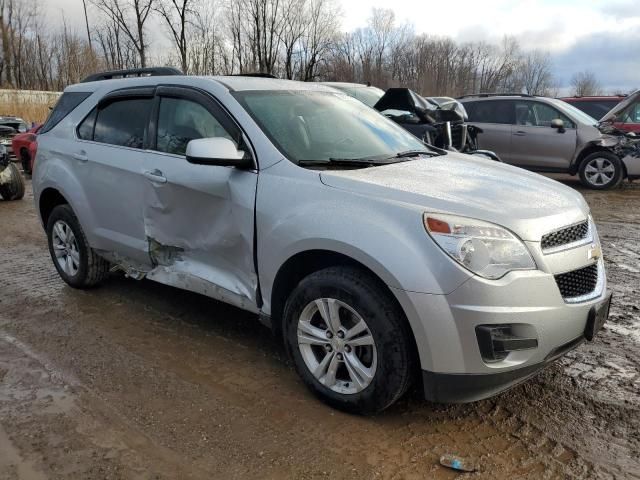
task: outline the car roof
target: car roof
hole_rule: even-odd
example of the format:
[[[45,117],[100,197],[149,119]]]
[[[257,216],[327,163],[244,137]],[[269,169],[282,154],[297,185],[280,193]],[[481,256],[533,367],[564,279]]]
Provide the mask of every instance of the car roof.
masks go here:
[[[622,100],[628,97],[625,95],[615,95],[607,96],[603,95],[601,96],[578,96],[564,97],[560,97],[557,99],[569,102],[591,101],[608,100]]]
[[[66,91],[95,91],[107,86],[112,90],[123,88],[141,86],[152,86],[166,84],[191,86],[202,85],[202,80],[216,82],[231,91],[253,91],[258,90],[271,91],[276,90],[317,91],[336,92],[332,88],[317,82],[310,82],[247,76],[204,76],[172,75],[170,76],[155,76],[122,78],[80,83],[67,87]]]

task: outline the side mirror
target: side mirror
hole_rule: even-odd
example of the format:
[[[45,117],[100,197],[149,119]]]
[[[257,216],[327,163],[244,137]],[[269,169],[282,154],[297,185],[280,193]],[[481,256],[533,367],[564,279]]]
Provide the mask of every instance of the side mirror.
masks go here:
[[[551,128],[555,128],[556,129],[561,133],[565,132],[564,124],[563,120],[559,119],[553,119],[550,124]]]
[[[212,138],[204,138],[191,140],[187,145],[186,154],[187,161],[194,164],[222,166],[232,166],[238,168],[253,168],[253,163],[251,159],[246,157],[245,152],[237,149],[235,144],[227,138],[221,137],[214,137]]]

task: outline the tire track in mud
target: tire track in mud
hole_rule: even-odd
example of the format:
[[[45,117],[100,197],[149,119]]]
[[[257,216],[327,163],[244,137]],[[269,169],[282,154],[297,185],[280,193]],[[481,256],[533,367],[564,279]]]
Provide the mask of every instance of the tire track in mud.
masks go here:
[[[102,288],[82,292],[69,289],[59,280],[46,250],[41,229],[32,216],[33,205],[17,202],[0,206],[0,216],[8,228],[0,232],[0,240],[8,247],[0,268],[3,285],[0,294],[0,329],[37,355],[41,370],[71,372],[79,384],[60,380],[72,390],[76,409],[37,419],[56,434],[43,436],[35,451],[46,453],[49,463],[35,463],[48,472],[65,462],[61,442],[72,452],[77,451],[73,472],[99,476],[95,467],[117,479],[122,472],[198,478],[456,478],[458,474],[440,467],[436,461],[444,452],[477,458],[483,470],[474,476],[492,478],[631,478],[638,469],[638,423],[624,417],[639,417],[636,402],[638,358],[620,334],[607,330],[597,342],[584,346],[525,385],[490,400],[462,406],[427,405],[415,392],[381,416],[370,418],[353,417],[332,410],[312,398],[285,362],[282,352],[254,316],[200,296],[145,282],[135,282],[114,275]],[[0,415],[0,420],[24,457],[35,455],[28,435],[43,434],[33,423],[20,423],[20,406],[7,402],[12,415]],[[629,251],[636,249],[625,226],[614,222],[600,227],[607,255],[610,249],[605,242],[624,242]],[[636,301],[630,285],[613,309],[614,320],[624,322]],[[611,285],[627,284],[630,273],[614,263],[629,261],[625,252],[608,263]],[[109,443],[98,433],[103,426],[109,427]],[[594,425],[583,426],[585,418]]]

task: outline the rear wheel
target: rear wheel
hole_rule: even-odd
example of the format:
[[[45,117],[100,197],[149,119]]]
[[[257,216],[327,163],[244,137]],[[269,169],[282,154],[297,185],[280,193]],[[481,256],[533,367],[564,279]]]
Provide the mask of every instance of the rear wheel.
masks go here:
[[[56,206],[51,213],[47,222],[47,232],[50,254],[58,273],[65,282],[74,288],[87,288],[96,285],[108,275],[109,263],[101,257],[97,255],[89,245],[82,229],[71,207],[65,204]]]
[[[376,279],[366,272],[352,267],[332,267],[314,273],[302,280],[287,300],[284,313],[286,343],[288,352],[300,376],[313,393],[333,407],[353,413],[372,414],[387,408],[404,394],[411,382],[414,363],[414,348],[407,323],[397,305]]]
[[[609,152],[602,151],[590,154],[582,161],[579,171],[580,181],[587,187],[601,190],[613,188],[619,185],[622,181],[624,177],[623,165],[620,159],[614,154]]]
[[[3,177],[8,177],[0,186],[0,195],[3,199],[8,201],[13,200],[18,200],[23,198],[25,191],[25,185],[24,180],[19,170],[11,161],[1,173]]]

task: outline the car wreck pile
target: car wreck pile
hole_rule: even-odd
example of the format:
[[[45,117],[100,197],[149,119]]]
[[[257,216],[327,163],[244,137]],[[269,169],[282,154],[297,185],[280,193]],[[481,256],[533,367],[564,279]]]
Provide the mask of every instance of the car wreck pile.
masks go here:
[[[640,158],[640,136],[634,132],[626,132],[616,127],[613,123],[607,122],[602,122],[597,126],[603,135],[596,145],[606,148],[616,155],[621,159],[631,157]]]
[[[462,104],[456,100],[443,97],[439,99],[426,98],[407,88],[389,88],[376,104],[374,108],[426,143],[447,150],[452,150],[473,155],[479,155],[499,161],[499,157],[493,152],[478,149],[477,137],[482,131],[479,127],[466,124],[467,114]]]
[[[19,200],[24,196],[25,190],[25,184],[23,178],[15,164],[11,162],[10,157],[5,146],[0,144],[0,196],[5,200]]]

